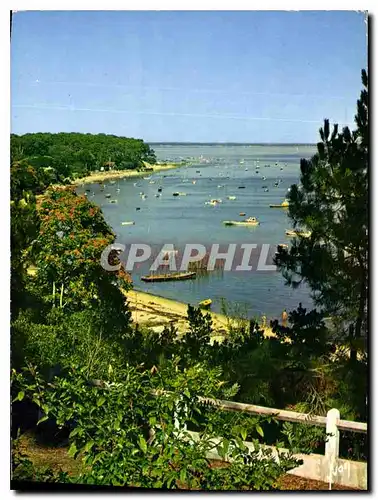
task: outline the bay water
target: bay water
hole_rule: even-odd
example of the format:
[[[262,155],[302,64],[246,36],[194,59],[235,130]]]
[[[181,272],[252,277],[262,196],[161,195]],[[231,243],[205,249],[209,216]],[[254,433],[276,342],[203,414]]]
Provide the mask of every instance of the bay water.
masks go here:
[[[280,204],[285,198],[291,185],[299,182],[300,158],[310,158],[315,152],[315,145],[306,145],[152,144],[159,161],[171,161],[190,160],[190,165],[150,175],[146,173],[145,178],[124,178],[112,183],[107,182],[104,192],[98,183],[79,187],[76,192],[81,193],[88,188],[87,198],[100,206],[107,221],[117,235],[117,241],[126,245],[130,243],[147,243],[158,246],[170,243],[179,248],[183,243],[210,244],[269,244],[274,248],[281,243],[290,244],[290,238],[285,235],[285,230],[292,227],[286,210],[269,208],[269,204]],[[209,298],[213,300],[212,310],[220,312],[224,303],[228,311],[252,318],[265,314],[268,319],[279,318],[284,308],[289,311],[297,307],[299,303],[308,308],[313,307],[308,288],[304,284],[294,290],[287,286],[280,272],[257,272],[215,271],[195,280],[174,282],[144,283],[139,278],[144,274],[148,274],[148,269],[142,264],[132,272],[134,288],[179,301],[194,304]],[[260,221],[259,227],[224,226],[223,220],[240,220],[251,215]],[[212,199],[221,199],[222,203],[213,206],[204,204]],[[123,221],[135,221],[135,225],[121,226]],[[173,197],[173,192],[186,193],[181,196]],[[246,217],[239,217],[240,212],[246,213]],[[236,196],[235,200],[229,200],[228,196]]]

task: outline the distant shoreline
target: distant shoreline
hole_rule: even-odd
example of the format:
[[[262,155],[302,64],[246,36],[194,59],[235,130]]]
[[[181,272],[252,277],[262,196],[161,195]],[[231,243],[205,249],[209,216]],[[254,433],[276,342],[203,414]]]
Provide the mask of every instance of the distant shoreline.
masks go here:
[[[163,171],[168,170],[179,168],[185,165],[172,163],[168,164],[154,164],[154,165],[145,163],[145,165],[148,170],[141,171],[133,170],[123,170],[115,171],[97,172],[93,173],[85,177],[78,178],[73,180],[70,185],[79,186],[79,185],[95,183],[116,179],[125,178],[141,177],[146,176]]]

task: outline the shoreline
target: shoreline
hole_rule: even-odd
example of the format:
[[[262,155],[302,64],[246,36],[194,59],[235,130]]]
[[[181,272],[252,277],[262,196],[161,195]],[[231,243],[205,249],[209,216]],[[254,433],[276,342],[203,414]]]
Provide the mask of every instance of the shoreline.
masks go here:
[[[184,334],[187,330],[188,325],[187,316],[187,308],[189,304],[139,290],[134,289],[127,291],[121,290],[127,299],[132,316],[133,322],[141,325],[148,326],[157,332],[161,330],[172,322],[174,322],[179,334]],[[217,313],[203,308],[203,313],[209,313],[212,319],[214,334],[211,340],[222,340],[228,332],[230,326],[237,326],[242,321],[235,318],[229,318],[221,313]],[[271,328],[267,326],[264,330],[264,335],[268,337],[273,335]],[[198,303],[194,303],[193,306],[198,307]]]
[[[153,165],[145,162],[145,167],[153,170],[146,170],[142,171],[134,170],[125,170],[100,172],[96,172],[84,177],[79,178],[72,180],[70,185],[77,186],[101,182],[108,180],[112,180],[116,179],[127,178],[141,177],[155,174],[164,171],[179,168],[187,164],[164,164],[158,163]]]

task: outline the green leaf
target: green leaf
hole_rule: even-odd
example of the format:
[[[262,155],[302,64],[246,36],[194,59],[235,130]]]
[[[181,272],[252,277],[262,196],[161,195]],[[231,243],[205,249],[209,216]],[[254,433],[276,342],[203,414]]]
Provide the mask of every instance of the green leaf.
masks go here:
[[[146,453],[147,451],[147,444],[145,439],[141,436],[139,439],[139,445],[143,452]]]
[[[22,401],[23,399],[25,394],[24,391],[20,391],[16,397],[13,401]]]
[[[75,436],[79,431],[80,429],[79,427],[75,427],[71,432],[69,435],[69,438],[71,438]]]
[[[264,437],[264,433],[263,430],[260,425],[256,425],[256,430],[261,437]]]
[[[185,396],[189,399],[190,399],[190,393],[188,389],[185,389],[184,392],[183,392]]]
[[[241,434],[243,441],[245,441],[247,437],[247,430],[244,428],[242,428],[240,434],[241,432]]]
[[[187,472],[186,474],[186,469],[181,469],[180,474],[180,481],[184,483],[186,480]]]
[[[97,405],[98,407],[102,405],[105,401],[105,397],[103,396],[101,396],[97,401]]]
[[[84,450],[85,452],[89,452],[93,446],[94,445],[94,441],[92,440],[90,441],[85,445]]]
[[[37,425],[38,425],[43,422],[47,420],[48,420],[49,416],[48,418],[48,415],[44,415],[41,419],[38,420]]]
[[[75,443],[72,443],[68,451],[68,455],[71,457],[75,458],[75,456],[77,452],[77,448]]]

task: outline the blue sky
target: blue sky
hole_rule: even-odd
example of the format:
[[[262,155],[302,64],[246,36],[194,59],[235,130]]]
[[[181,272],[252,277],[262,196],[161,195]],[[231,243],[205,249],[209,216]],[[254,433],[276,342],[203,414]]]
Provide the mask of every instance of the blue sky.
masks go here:
[[[12,132],[19,134],[30,132],[66,132],[105,133],[142,138],[147,141],[238,142],[315,142],[324,117],[343,124],[352,124],[361,85],[360,72],[367,65],[367,41],[364,13],[331,11],[297,12],[222,11],[196,12],[129,11],[109,12],[45,12],[17,12],[13,17],[11,52]]]

